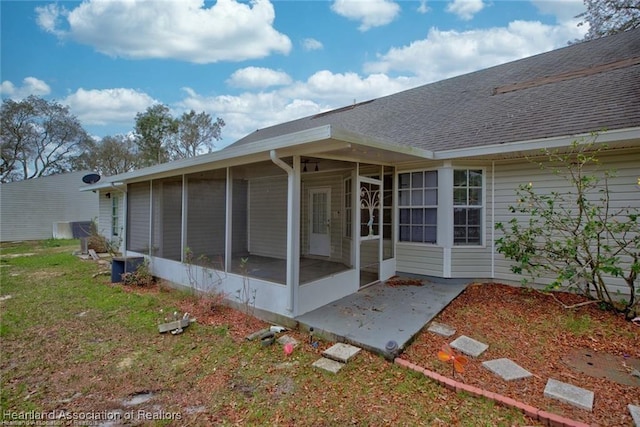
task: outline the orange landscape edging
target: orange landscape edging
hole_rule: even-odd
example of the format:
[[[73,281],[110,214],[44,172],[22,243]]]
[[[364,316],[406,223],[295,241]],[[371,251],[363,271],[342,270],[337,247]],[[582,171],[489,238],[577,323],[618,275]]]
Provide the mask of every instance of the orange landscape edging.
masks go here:
[[[559,415],[544,411],[511,398],[454,380],[437,373],[429,370],[399,357],[396,357],[393,362],[398,365],[423,374],[448,389],[458,392],[465,392],[472,395],[485,398],[490,399],[501,405],[519,410],[527,416],[533,419],[543,421],[551,426],[564,427],[589,427],[589,424],[582,423]]]

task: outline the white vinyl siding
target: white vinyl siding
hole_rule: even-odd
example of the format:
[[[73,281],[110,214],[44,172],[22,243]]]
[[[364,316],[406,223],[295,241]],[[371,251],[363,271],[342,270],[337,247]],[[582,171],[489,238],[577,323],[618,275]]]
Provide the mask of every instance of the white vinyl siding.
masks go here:
[[[487,279],[491,277],[491,247],[458,246],[451,249],[451,277],[460,278]]]
[[[516,195],[515,190],[519,185],[531,182],[536,192],[565,191],[570,190],[562,179],[546,171],[540,169],[537,165],[526,162],[496,164],[496,181],[495,202],[496,222],[507,223],[514,216],[507,207],[516,203]],[[616,169],[617,176],[609,180],[610,195],[611,199],[610,206],[616,207],[631,206],[638,212],[640,211],[640,187],[637,182],[640,175],[640,151],[635,151],[622,155],[600,155],[600,161],[602,170]],[[512,273],[510,269],[512,262],[495,251],[495,275],[496,279],[514,282],[520,282],[523,276]],[[610,278],[610,291],[626,292],[626,287],[620,278]],[[550,278],[540,280],[540,284],[546,284],[550,282]],[[501,236],[496,231],[496,239]]]
[[[53,236],[54,223],[61,222],[81,222],[95,220],[99,216],[98,194],[90,191],[82,192],[78,190],[83,186],[82,177],[90,172],[82,171],[55,175],[16,182],[0,184],[0,241],[29,240],[49,239]]]
[[[429,245],[406,243],[399,242],[396,247],[396,268],[398,272],[425,275],[430,276],[443,277],[443,248]]]

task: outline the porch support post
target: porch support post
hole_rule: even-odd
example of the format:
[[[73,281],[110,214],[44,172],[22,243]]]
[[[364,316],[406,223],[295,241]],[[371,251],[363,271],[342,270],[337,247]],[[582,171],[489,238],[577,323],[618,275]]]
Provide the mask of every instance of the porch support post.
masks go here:
[[[279,158],[275,150],[270,150],[270,156],[272,161],[281,168],[287,172],[288,182],[287,213],[288,217],[287,222],[287,239],[286,284],[289,290],[289,295],[287,309],[294,318],[297,314],[297,301],[299,278],[300,238],[300,156],[297,155],[293,156],[293,168]]]
[[[185,175],[183,173],[182,178],[182,209],[181,213],[182,217],[181,226],[181,254],[180,258],[183,263],[185,262],[185,255],[187,247],[188,247],[187,242],[187,232],[188,204],[188,193],[187,180]]]
[[[437,219],[438,223],[438,245],[442,247],[443,253],[443,258],[442,273],[444,278],[451,278],[451,262],[453,243],[453,170],[451,162],[447,160],[438,171],[438,215]]]
[[[226,220],[225,237],[224,266],[224,271],[230,272],[232,267],[232,250],[233,214],[233,178],[231,168],[227,167],[226,170],[226,197],[225,216]]]

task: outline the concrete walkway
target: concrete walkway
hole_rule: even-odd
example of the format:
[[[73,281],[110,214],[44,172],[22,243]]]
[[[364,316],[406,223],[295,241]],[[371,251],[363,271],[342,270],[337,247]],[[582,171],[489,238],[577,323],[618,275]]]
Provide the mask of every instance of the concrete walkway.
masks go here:
[[[469,280],[423,278],[423,286],[402,285],[398,286],[389,286],[384,282],[375,284],[356,293],[300,316],[296,318],[304,330],[313,327],[315,332],[329,340],[349,343],[383,355],[388,358],[392,358],[409,345],[416,334],[466,288]],[[386,347],[390,340],[397,342],[397,349]]]

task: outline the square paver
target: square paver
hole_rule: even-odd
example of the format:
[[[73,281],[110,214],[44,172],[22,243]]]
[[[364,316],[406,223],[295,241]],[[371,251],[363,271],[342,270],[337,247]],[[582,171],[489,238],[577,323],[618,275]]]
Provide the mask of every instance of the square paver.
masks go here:
[[[466,336],[462,335],[450,343],[451,347],[463,353],[473,357],[477,357],[490,347],[486,344]]]
[[[550,378],[547,383],[544,390],[544,396],[547,397],[556,399],[585,410],[591,411],[593,406],[594,394],[593,392],[570,384],[561,382]]]
[[[335,374],[346,365],[343,364],[334,360],[328,359],[323,357],[314,362],[312,366],[320,369],[328,371]]]
[[[338,362],[346,363],[358,353],[361,349],[357,347],[348,344],[342,343],[337,343],[323,352],[322,355],[327,358],[334,360]]]
[[[449,337],[455,334],[456,333],[456,329],[451,326],[444,324],[436,322],[431,322],[430,326],[428,327],[428,331],[445,337]]]
[[[628,407],[632,417],[634,424],[636,427],[640,427],[640,406],[629,404]]]
[[[530,372],[520,366],[511,360],[506,358],[502,358],[484,362],[483,361],[482,365],[503,379],[507,381],[515,380],[525,378],[532,376]]]

